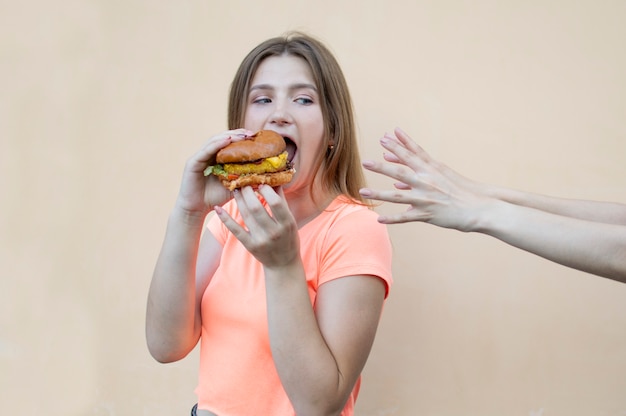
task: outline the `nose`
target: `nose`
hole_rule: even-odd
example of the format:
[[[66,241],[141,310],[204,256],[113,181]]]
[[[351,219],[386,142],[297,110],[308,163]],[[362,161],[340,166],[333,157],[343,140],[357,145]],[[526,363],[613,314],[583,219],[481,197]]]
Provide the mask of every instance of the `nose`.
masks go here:
[[[294,121],[293,120],[289,111],[287,103],[283,102],[280,100],[275,100],[274,104],[275,104],[270,115],[269,121],[270,125],[278,126],[282,126],[290,124]]]

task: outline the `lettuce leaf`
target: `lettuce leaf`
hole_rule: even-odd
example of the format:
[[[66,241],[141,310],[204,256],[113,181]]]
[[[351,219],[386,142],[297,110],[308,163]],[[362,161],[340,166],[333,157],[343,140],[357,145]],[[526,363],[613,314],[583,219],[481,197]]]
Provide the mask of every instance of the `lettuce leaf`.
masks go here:
[[[223,170],[223,165],[217,164],[218,165],[208,166],[204,171],[204,176],[209,176],[210,174],[221,175],[226,175],[226,173],[224,169]]]

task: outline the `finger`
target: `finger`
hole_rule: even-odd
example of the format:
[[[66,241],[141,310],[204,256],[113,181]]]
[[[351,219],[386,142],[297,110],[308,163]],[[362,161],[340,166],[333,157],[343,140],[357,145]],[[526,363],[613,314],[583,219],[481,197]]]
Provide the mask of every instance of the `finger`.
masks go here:
[[[282,187],[273,188],[268,185],[262,185],[257,189],[261,195],[265,200],[275,221],[280,222],[290,221],[293,218],[290,211],[287,206]]]
[[[196,153],[195,157],[198,162],[207,163],[213,160],[216,153],[222,148],[226,146],[232,142],[232,137],[228,134],[221,134],[212,137],[204,143],[201,149]]]
[[[397,138],[395,134],[392,134],[387,132],[382,136],[385,138],[390,140],[395,141],[401,144],[402,142]]]
[[[215,206],[214,209],[215,212],[222,222],[236,238],[244,244],[249,240],[249,236],[248,232],[229,215],[223,208],[219,206]]]
[[[406,134],[401,128],[395,128],[395,135],[386,134],[380,141],[382,146],[392,152],[400,161],[392,160],[390,156],[385,158],[396,163],[402,163],[414,169],[418,168],[426,163],[430,163],[434,161],[429,154]]]
[[[403,190],[411,190],[412,188],[412,187],[404,183],[400,182],[397,182],[393,184],[396,189]]]
[[[408,210],[401,213],[386,215],[382,215],[378,217],[378,222],[385,224],[396,224],[419,221],[423,222],[428,221],[429,217],[426,213],[420,213],[414,210]]]
[[[382,174],[406,184],[413,184],[415,175],[414,171],[402,165],[388,163],[375,161],[371,160],[363,160],[362,165],[365,169]]]
[[[234,138],[241,139],[248,138],[246,137],[250,137],[255,133],[250,130],[243,128],[239,128],[237,129],[232,129],[225,132],[227,134],[228,134]]]
[[[401,163],[400,159],[394,154],[392,153],[384,152],[383,154],[383,158],[387,161],[394,163]]]
[[[255,133],[252,131],[248,129],[243,128],[239,128],[234,130],[237,133],[242,133],[246,136],[244,137],[250,137],[254,135]]]
[[[418,170],[424,165],[424,161],[420,159],[420,157],[413,152],[404,147],[397,139],[391,139],[388,137],[384,137],[380,139],[380,144],[391,153],[384,153],[385,159],[396,163],[405,165],[414,170]]]
[[[212,136],[204,142],[204,147],[214,147],[214,142],[232,141],[243,140],[246,136],[249,131],[245,129],[236,129],[232,130],[228,130],[216,135]]]
[[[405,192],[401,191],[393,190],[376,190],[369,188],[363,188],[358,191],[364,197],[370,199],[395,203],[406,204],[411,204],[415,203],[414,198],[411,198],[409,194]]]
[[[422,155],[427,155],[424,149],[420,146],[405,132],[401,128],[397,127],[394,131],[397,138],[402,145],[409,150],[414,153]]]
[[[411,152],[417,155],[421,158],[426,161],[430,161],[432,159],[428,153],[418,144],[403,130],[398,126],[394,131],[396,137],[401,144],[407,149]]]
[[[246,186],[234,195],[243,218],[250,232],[260,229],[258,227],[265,228],[272,225],[274,221],[270,214],[265,207],[260,199],[260,197],[251,186]]]
[[[206,141],[202,148],[211,153],[215,153],[223,147],[233,142],[240,141],[245,139],[251,136],[252,132],[246,129],[241,128],[239,129],[229,130],[214,136],[213,136]]]
[[[235,141],[242,140],[245,138],[246,130],[242,129],[235,130],[230,130],[211,137],[204,143],[202,147],[190,160],[193,166],[193,171],[203,171],[206,167],[215,163],[215,156],[219,150]]]
[[[230,131],[232,132],[232,141],[239,141],[249,139],[251,139],[254,134],[255,133],[250,130],[242,128],[241,128]]]

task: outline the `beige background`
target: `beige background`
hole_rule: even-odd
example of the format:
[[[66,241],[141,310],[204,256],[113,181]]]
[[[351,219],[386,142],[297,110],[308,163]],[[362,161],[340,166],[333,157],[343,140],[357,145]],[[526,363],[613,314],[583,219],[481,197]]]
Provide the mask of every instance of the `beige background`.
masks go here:
[[[197,353],[178,363],[160,366],[148,356],[143,335],[145,301],[149,281],[185,159],[210,135],[224,129],[227,86],[240,60],[256,43],[290,29],[303,29],[326,41],[342,63],[355,99],[363,158],[380,158],[379,136],[399,125],[435,156],[471,178],[556,195],[626,202],[626,3],[622,1],[292,1],[78,1],[0,1],[0,414],[93,415],[186,415],[194,400]],[[389,227],[395,250],[395,282],[365,376],[357,414],[368,416],[399,415],[626,415],[626,285],[570,270],[480,235],[471,235],[420,224]],[[367,175],[374,186],[390,186],[390,181]],[[398,211],[404,207],[382,206],[380,212]]]

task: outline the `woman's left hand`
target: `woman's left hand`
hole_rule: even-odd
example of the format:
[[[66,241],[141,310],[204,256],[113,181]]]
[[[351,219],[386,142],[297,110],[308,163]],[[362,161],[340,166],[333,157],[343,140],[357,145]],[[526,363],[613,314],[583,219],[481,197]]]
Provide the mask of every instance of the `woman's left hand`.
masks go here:
[[[278,268],[293,265],[295,261],[300,261],[299,241],[297,224],[289,209],[281,187],[275,189],[268,185],[261,185],[258,189],[258,194],[250,186],[234,191],[234,196],[247,230],[240,225],[221,208],[216,206],[215,211],[224,224],[245,247],[252,254],[267,268]],[[266,202],[270,212],[265,207],[259,198],[259,193]]]

